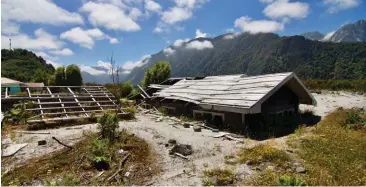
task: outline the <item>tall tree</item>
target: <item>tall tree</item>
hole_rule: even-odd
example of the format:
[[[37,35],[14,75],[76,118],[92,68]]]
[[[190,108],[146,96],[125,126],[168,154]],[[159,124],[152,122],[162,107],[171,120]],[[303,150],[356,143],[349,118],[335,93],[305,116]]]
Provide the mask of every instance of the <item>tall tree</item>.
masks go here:
[[[166,80],[170,77],[171,68],[169,63],[165,61],[161,61],[154,64],[150,69],[148,68],[145,73],[144,80],[143,78],[141,85],[145,88],[151,84],[158,84]]]
[[[56,70],[54,78],[54,82],[55,86],[65,86],[66,84],[65,68],[63,65],[62,67],[58,67]]]
[[[71,86],[81,86],[83,83],[82,77],[80,69],[77,65],[72,64],[72,65],[67,66],[66,71],[66,85]]]

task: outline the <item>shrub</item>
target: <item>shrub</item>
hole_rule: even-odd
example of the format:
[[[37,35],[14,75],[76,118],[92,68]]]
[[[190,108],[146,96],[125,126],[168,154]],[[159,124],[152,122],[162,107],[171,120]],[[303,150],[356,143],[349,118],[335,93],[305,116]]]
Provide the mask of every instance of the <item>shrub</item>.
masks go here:
[[[13,105],[13,108],[6,112],[4,116],[4,121],[5,123],[22,124],[26,124],[27,119],[31,116],[31,112],[27,111],[26,109],[26,105],[31,103],[27,102],[20,102],[18,103]]]
[[[109,143],[108,139],[95,139],[93,140],[92,140],[90,148],[90,153],[92,157],[92,162],[95,168],[96,167],[98,169],[108,169],[110,160],[111,160],[109,150]]]
[[[281,176],[278,180],[278,184],[276,185],[281,186],[306,186],[306,185],[305,181],[299,178],[291,176],[285,175]]]
[[[135,119],[135,115],[137,112],[137,110],[135,106],[131,106],[124,108],[124,111],[128,113],[129,113],[127,117],[129,119]]]
[[[164,115],[168,115],[168,112],[166,108],[160,107],[159,106],[158,111]]]
[[[119,87],[120,91],[120,96],[122,97],[126,97],[131,94],[131,93],[133,89],[132,83],[128,81],[129,82],[126,82],[120,83]]]
[[[116,114],[106,112],[102,114],[98,121],[99,123],[98,128],[100,131],[101,135],[103,139],[107,139],[111,142],[113,142],[115,138],[116,134],[116,131],[118,127],[119,118],[118,117]]]
[[[280,166],[284,166],[290,159],[289,155],[285,152],[277,149],[265,144],[261,144],[251,148],[247,149],[243,149],[239,152],[238,157],[239,155],[239,162],[244,163],[248,161],[249,163],[253,165],[257,165],[261,163],[262,162],[272,162],[277,164]]]
[[[202,181],[202,185],[207,186],[213,186],[211,185],[220,186],[229,185],[233,184],[235,179],[235,175],[234,171],[228,168],[224,169],[218,168],[214,168],[216,169],[204,170],[203,172],[204,178],[200,181]],[[215,177],[217,181],[213,181],[212,182],[211,177]]]

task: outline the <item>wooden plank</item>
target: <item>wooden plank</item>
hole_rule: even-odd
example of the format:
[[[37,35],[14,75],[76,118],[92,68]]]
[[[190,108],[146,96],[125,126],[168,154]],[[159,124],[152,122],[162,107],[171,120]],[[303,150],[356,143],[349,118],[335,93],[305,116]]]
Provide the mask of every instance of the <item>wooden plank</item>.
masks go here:
[[[125,113],[110,97],[108,97],[107,93],[106,95],[111,102],[115,105],[117,109],[119,109],[120,112]],[[102,90],[100,87],[99,89],[102,91]],[[103,89],[105,89],[104,86]],[[108,89],[107,91],[109,92]]]
[[[62,104],[71,104],[86,103],[95,103],[95,101],[81,101],[77,102],[73,101],[67,102],[69,101],[63,101]],[[42,105],[51,105],[60,104],[60,102],[43,102]],[[110,100],[106,101],[108,100],[105,100],[101,101],[97,101],[100,103],[107,103],[111,102]],[[113,100],[111,101],[116,101],[114,100]]]
[[[59,117],[47,119],[39,120],[28,120],[27,123],[37,123],[51,121],[66,121],[78,119],[87,119],[91,117],[87,117],[83,116],[85,117],[73,116],[68,117],[70,118],[61,118]],[[117,115],[123,115],[126,113],[117,113]],[[99,114],[94,115],[97,117],[102,116]]]
[[[151,96],[145,92],[145,90],[139,85],[137,85],[140,90],[144,93],[146,97],[150,98]]]
[[[99,102],[96,101],[92,94],[88,92],[88,90],[84,88],[84,90],[88,93],[89,93],[92,98],[93,102],[94,100],[100,108],[102,110],[103,110],[103,106],[102,108],[100,104],[99,103]]]
[[[102,112],[106,110],[90,110],[88,111],[77,111],[65,112],[68,114],[76,114],[81,113],[96,112]],[[30,118],[28,119],[32,119],[35,118],[39,116],[50,115],[55,115],[66,114],[63,112],[57,112],[55,113],[44,113],[37,115],[33,116]],[[116,109],[109,109],[108,110],[112,111],[114,110],[118,110]],[[89,117],[91,116],[86,116]]]
[[[5,98],[8,98],[8,87],[6,87],[5,90]]]
[[[49,110],[64,109],[76,109],[84,107],[85,108],[97,108],[100,106],[96,105],[94,106],[72,106],[66,107],[68,106],[64,107],[50,107],[44,108],[45,107],[41,108],[44,110]],[[34,111],[41,110],[38,108],[33,108],[29,109],[25,109],[28,111]],[[115,105],[99,105],[102,107],[115,107]],[[66,113],[66,110],[65,111]]]
[[[74,95],[74,99],[78,104],[80,106],[82,105],[80,104],[78,99],[76,97],[73,91],[68,87],[67,88],[71,94],[72,93]],[[83,113],[85,114],[85,116],[89,117],[89,114],[87,113]],[[85,109],[83,108],[81,109],[85,112]]]
[[[27,92],[29,97],[33,97],[31,95],[30,89],[28,88],[26,88]]]
[[[41,103],[39,99],[38,98],[38,103],[40,110],[42,119],[44,119],[44,112],[43,112]]]

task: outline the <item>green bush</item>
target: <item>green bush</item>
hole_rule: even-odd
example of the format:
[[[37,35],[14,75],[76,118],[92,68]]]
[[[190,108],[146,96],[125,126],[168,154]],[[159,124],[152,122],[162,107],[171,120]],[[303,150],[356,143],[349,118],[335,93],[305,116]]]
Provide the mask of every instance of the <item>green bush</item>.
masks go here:
[[[285,175],[283,176],[281,176],[278,180],[278,184],[276,185],[281,186],[306,186],[306,185],[305,181],[299,178]]]
[[[99,118],[98,123],[99,123],[98,128],[100,131],[101,135],[103,139],[107,139],[111,142],[113,142],[115,140],[116,134],[116,130],[118,129],[118,125],[119,119],[117,115],[113,113],[104,112],[106,113],[101,114],[103,115]]]
[[[132,83],[128,81],[126,82],[120,83],[119,87],[120,91],[120,97],[126,97],[131,94],[131,93],[133,89]]]
[[[26,124],[27,119],[31,116],[31,112],[27,111],[26,108],[27,105],[31,103],[28,102],[20,102],[12,106],[14,107],[5,113],[3,121],[6,123],[13,124]]]
[[[127,118],[130,119],[135,119],[135,115],[137,112],[137,110],[135,106],[130,106],[123,109],[123,110],[128,113],[129,113]]]
[[[168,115],[168,110],[166,108],[160,107],[159,106],[158,111],[164,115]]]

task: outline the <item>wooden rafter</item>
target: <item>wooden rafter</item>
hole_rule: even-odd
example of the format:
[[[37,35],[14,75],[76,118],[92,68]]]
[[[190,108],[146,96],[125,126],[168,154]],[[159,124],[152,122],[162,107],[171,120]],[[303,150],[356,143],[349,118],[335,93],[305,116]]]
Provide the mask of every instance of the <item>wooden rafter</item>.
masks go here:
[[[75,97],[77,97],[74,93],[70,88],[71,87],[67,87],[67,88],[69,91],[69,92],[73,94],[74,98],[74,100],[79,104],[77,105],[82,106],[79,102],[79,100]],[[87,113],[84,114],[88,117],[89,117],[89,114]],[[85,109],[82,107],[81,109],[85,112]]]
[[[93,101],[95,101],[102,111],[103,109],[99,103],[99,102],[96,101],[96,100],[91,93],[90,94],[87,88],[82,88],[88,93],[89,93],[92,98]]]

